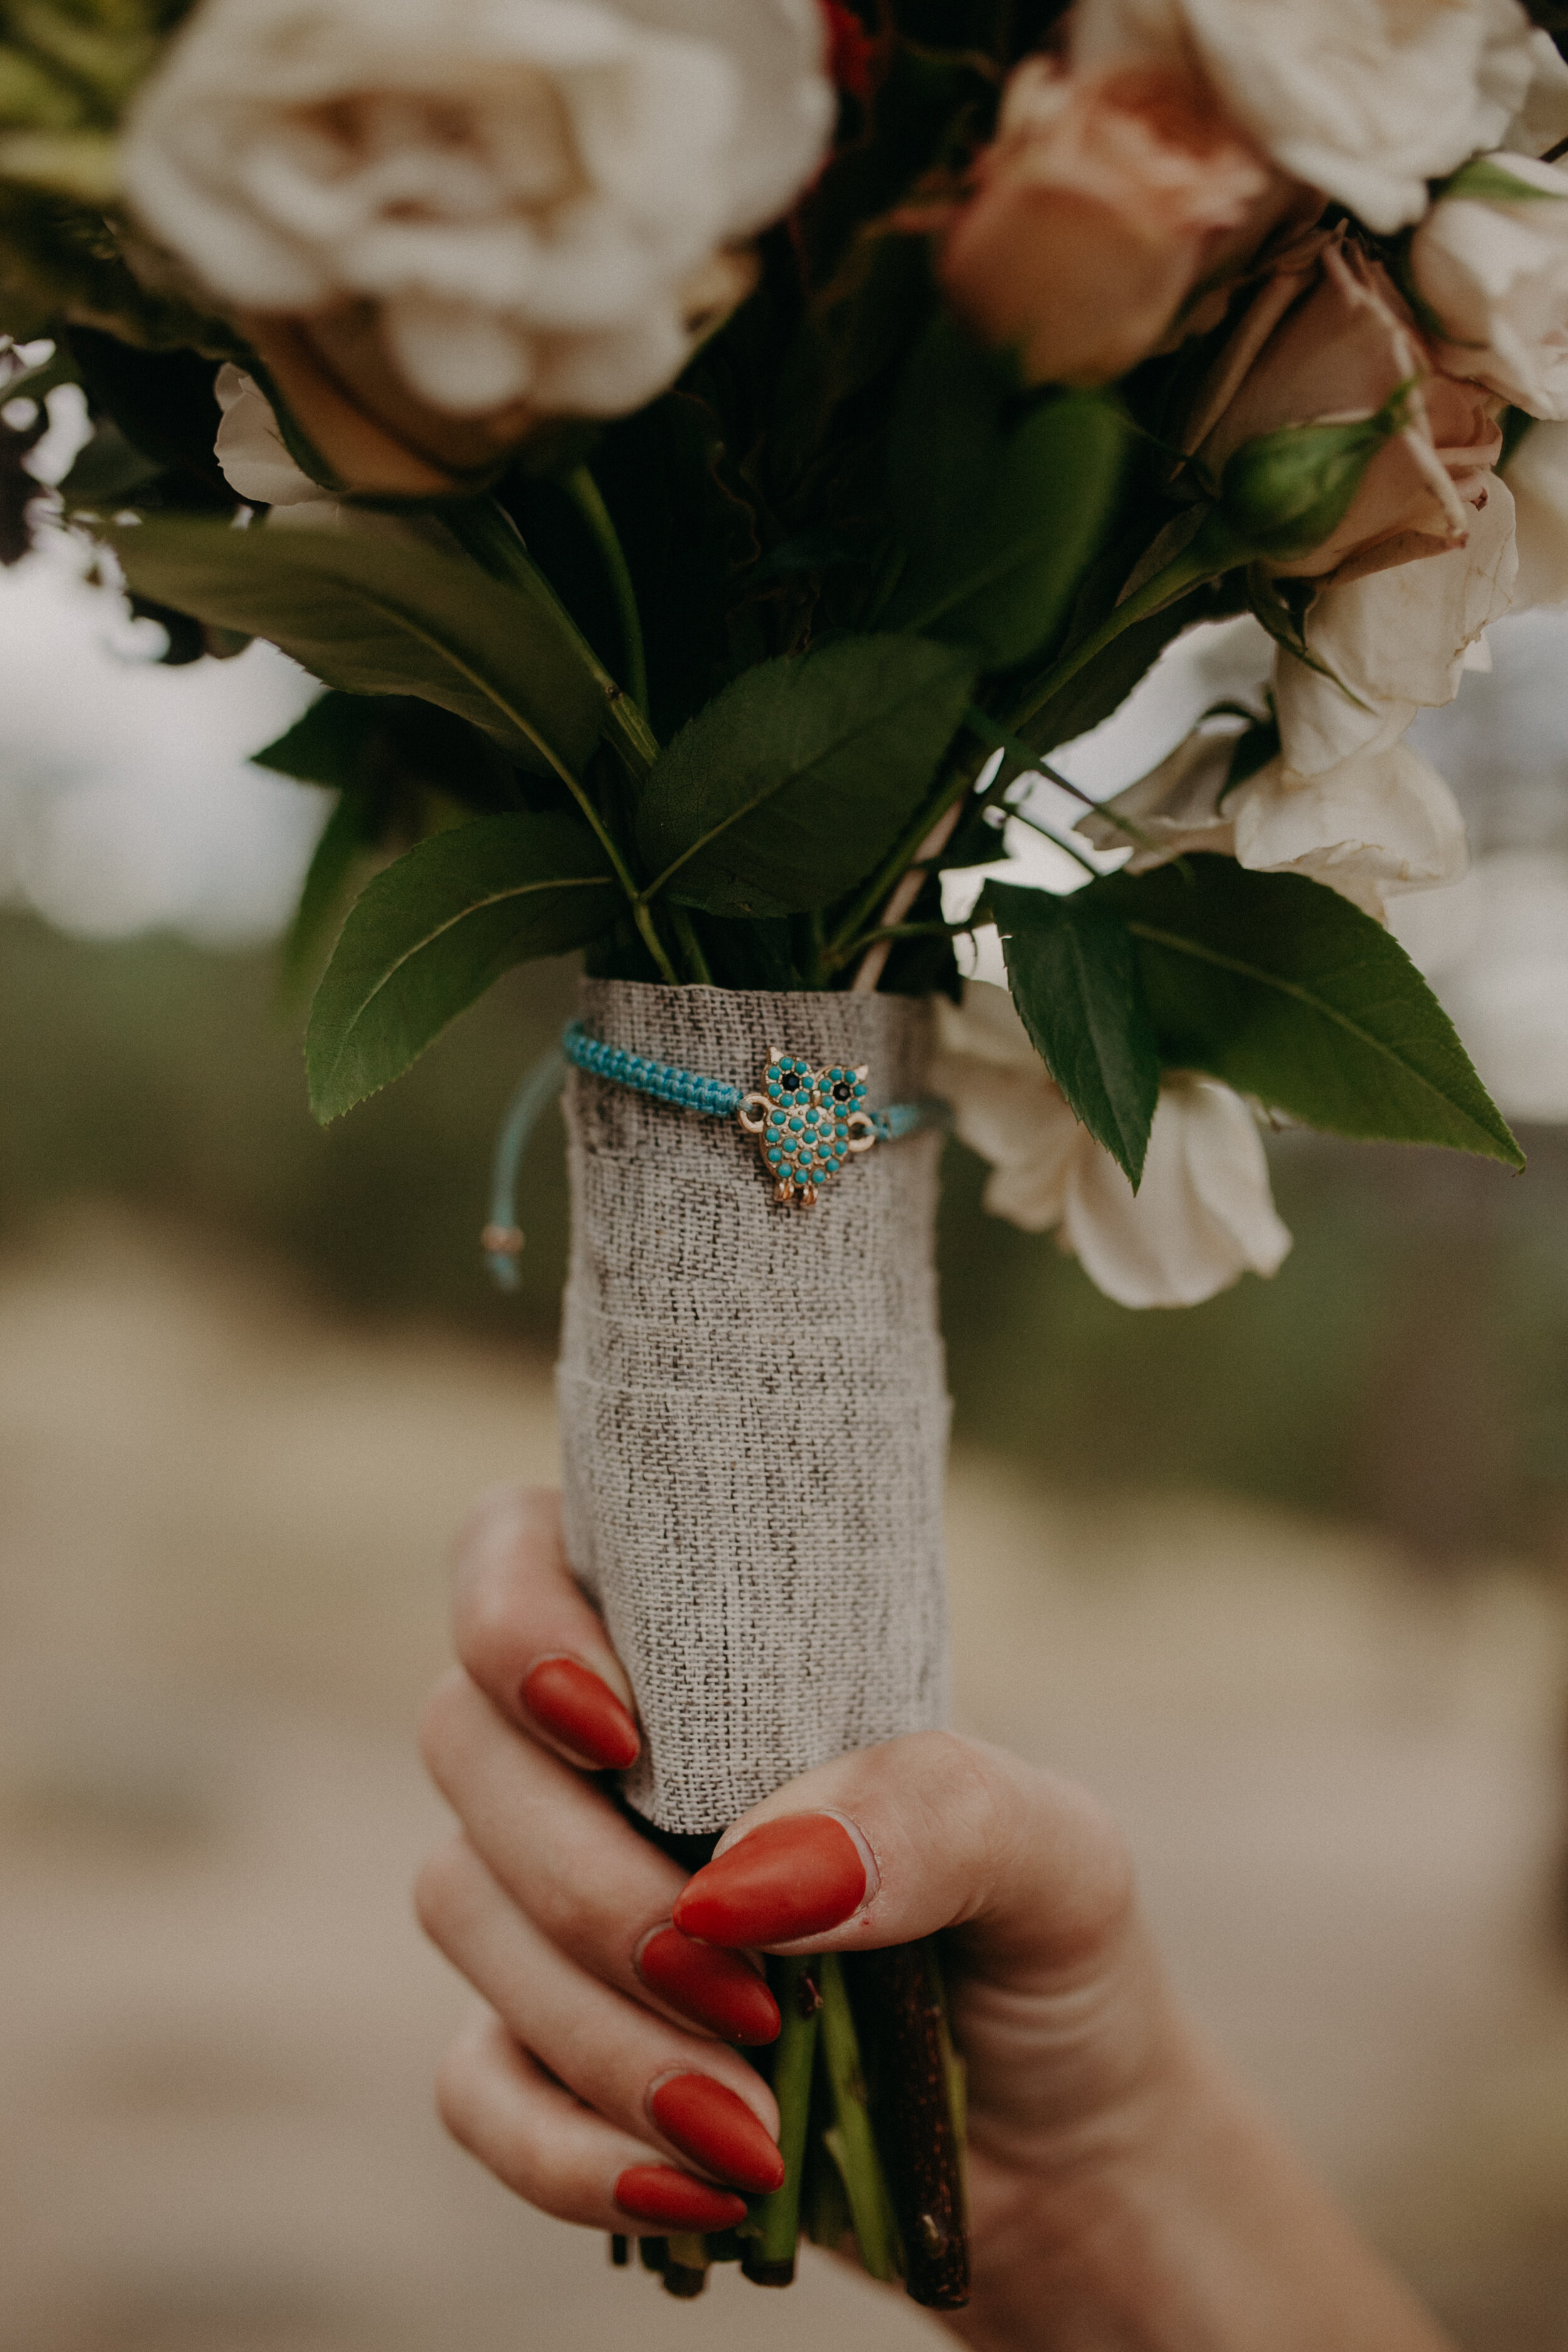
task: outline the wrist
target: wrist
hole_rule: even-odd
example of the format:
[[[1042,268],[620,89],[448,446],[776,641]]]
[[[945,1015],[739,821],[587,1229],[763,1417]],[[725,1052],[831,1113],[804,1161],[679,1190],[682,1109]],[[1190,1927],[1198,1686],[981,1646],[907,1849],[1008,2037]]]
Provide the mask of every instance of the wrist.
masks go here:
[[[975,2297],[952,2326],[978,2352],[1453,2352],[1391,2271],[1370,2250],[1215,2056],[1184,2027],[1173,2025],[1167,2047],[1122,2105],[1069,2139],[1037,2148],[1024,2163],[989,2149],[982,2131],[971,2156]]]

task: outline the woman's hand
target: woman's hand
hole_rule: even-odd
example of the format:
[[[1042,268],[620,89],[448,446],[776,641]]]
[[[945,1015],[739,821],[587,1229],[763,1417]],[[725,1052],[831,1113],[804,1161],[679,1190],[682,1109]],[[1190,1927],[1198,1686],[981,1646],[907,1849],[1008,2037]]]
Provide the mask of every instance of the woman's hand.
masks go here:
[[[712,1862],[691,1878],[630,1828],[580,1768],[630,1761],[637,1736],[629,1692],[597,1618],[564,1569],[554,1496],[504,1489],[480,1505],[458,1546],[456,1618],[460,1667],[438,1687],[425,1717],[426,1759],[462,1826],[421,1874],[417,1905],[426,1930],[489,2005],[445,2061],[440,2109],[452,2133],[517,2192],[557,2217],[607,2231],[705,2231],[741,2218],[741,2196],[777,2182],[776,2112],[769,2089],[732,2044],[772,2039],[778,2013],[751,1956],[758,1948],[855,1950],[945,1931],[953,2028],[968,2068],[973,2304],[948,2323],[970,2343],[1005,2352],[1440,2352],[1440,2339],[1238,2094],[1175,2011],[1138,1914],[1126,1853],[1113,1822],[1083,1792],[988,1747],[944,1734],[919,1735],[846,1757],[798,1779],[731,1825]]]

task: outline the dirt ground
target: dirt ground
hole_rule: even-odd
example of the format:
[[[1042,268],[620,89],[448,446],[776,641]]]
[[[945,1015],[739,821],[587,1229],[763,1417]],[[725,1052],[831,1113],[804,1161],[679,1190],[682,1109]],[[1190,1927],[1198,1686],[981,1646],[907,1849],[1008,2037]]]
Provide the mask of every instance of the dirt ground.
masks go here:
[[[469,1495],[498,1476],[550,1475],[554,1444],[545,1367],[426,1333],[327,1325],[278,1276],[195,1258],[177,1236],[80,1212],[0,1272],[0,2352],[502,2352],[543,2340],[556,2352],[700,2352],[744,2327],[752,2352],[810,2344],[896,2352],[951,2340],[909,2305],[819,2262],[784,2296],[724,2277],[701,2305],[673,2305],[649,2278],[609,2271],[600,2242],[526,2213],[444,2140],[429,2109],[431,2067],[465,1995],[413,1927],[405,1887],[442,1816],[411,1755],[410,1717],[444,1655],[443,1549]],[[1194,2008],[1475,2352],[1568,2352],[1568,1985],[1548,1932],[1562,1811],[1568,1612],[1548,1587],[1498,1561],[1435,1593],[1370,1541],[1201,1496],[1075,1505],[973,1454],[954,1465],[951,1521],[963,1722],[1091,1783],[1126,1822],[1171,1963]]]

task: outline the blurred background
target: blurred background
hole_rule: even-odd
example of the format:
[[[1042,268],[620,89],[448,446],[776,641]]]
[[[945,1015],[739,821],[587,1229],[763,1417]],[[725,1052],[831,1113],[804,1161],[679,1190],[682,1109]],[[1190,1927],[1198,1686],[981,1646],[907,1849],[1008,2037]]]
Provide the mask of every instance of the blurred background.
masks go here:
[[[323,1134],[305,1111],[298,1008],[282,996],[276,950],[326,798],[247,763],[310,702],[313,687],[269,649],[170,667],[163,633],[84,578],[79,551],[48,535],[0,579],[0,2352],[500,2352],[545,2333],[556,2352],[819,2339],[889,2352],[951,2340],[904,2302],[817,2263],[785,2297],[725,2277],[695,2306],[606,2266],[598,2242],[524,2213],[440,2137],[428,2078],[464,1996],[412,1927],[406,1884],[442,1819],[412,1756],[411,1721],[444,1656],[444,1552],[470,1495],[492,1479],[553,1473],[549,1370],[565,1236],[559,1125],[545,1119],[524,1170],[522,1289],[496,1296],[478,1254],[490,1141],[510,1090],[571,1003],[566,966],[512,974],[392,1092]],[[1504,622],[1452,710],[1424,717],[1418,740],[1465,801],[1476,857],[1468,881],[1397,916],[1527,1147],[1530,1171],[1286,1133],[1270,1141],[1278,1200],[1297,1244],[1282,1272],[1185,1314],[1133,1316],[1104,1301],[1051,1244],[983,1217],[979,1164],[951,1148],[941,1247],[956,1422],[951,1530],[963,1722],[1087,1780],[1121,1814],[1173,1969],[1190,2003],[1471,2352],[1568,2352],[1568,614]],[[1065,768],[1098,793],[1152,765],[1210,701],[1261,677],[1260,643],[1242,623],[1188,642]],[[71,394],[58,394],[28,468],[47,481],[75,446]]]

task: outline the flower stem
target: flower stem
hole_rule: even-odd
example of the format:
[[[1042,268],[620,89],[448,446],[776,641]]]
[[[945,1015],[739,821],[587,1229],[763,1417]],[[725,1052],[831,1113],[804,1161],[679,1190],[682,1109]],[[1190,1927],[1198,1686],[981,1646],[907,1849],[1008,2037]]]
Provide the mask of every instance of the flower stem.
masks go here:
[[[669,906],[670,921],[677,943],[686,962],[688,982],[712,986],[712,975],[696,931],[689,909],[672,902]]]
[[[512,519],[494,498],[475,498],[447,502],[437,511],[460,545],[489,575],[547,605],[575,656],[601,690],[607,706],[606,727],[616,749],[629,773],[639,782],[658,759],[660,748],[648,725],[641,703],[610,675],[532,560]]]
[[[821,2033],[835,2120],[823,2137],[842,2176],[861,2264],[872,2278],[887,2283],[900,2275],[898,2229],[871,2124],[858,2041],[837,1954],[826,1954],[816,1961],[822,2001]]]
[[[858,2011],[874,2037],[877,2126],[902,2241],[907,2290],[916,2302],[938,2310],[960,2309],[969,2299],[962,2113],[954,2098],[958,2073],[947,2028],[944,2000],[935,1945],[929,1940],[857,1954],[854,1965]]]
[[[667,2260],[663,2274],[665,2292],[682,2299],[692,2299],[702,2293],[706,2284],[710,2258],[705,2238],[699,2234],[672,2233],[667,2240]]]
[[[618,534],[590,468],[583,463],[566,476],[563,486],[574,501],[592,536],[608,578],[621,628],[629,692],[641,712],[647,708],[647,682],[645,644],[634,583]]]
[[[1194,541],[1135,592],[1118,604],[1102,623],[1039,679],[1029,701],[1013,715],[1009,731],[1016,733],[1065,686],[1131,626],[1155,614],[1185,593],[1245,560],[1249,551],[1236,541],[1216,512],[1210,515]]]
[[[746,2276],[760,2285],[787,2285],[794,2278],[813,2074],[817,2048],[820,2003],[811,1971],[816,1964],[805,1958],[789,1958],[773,1962],[769,1974],[782,2017],[781,2032],[773,2048],[772,2086],[780,2115],[779,2145],[786,2170],[782,2186],[761,2200],[752,2210],[758,2234],[748,2238],[742,2263]]]

